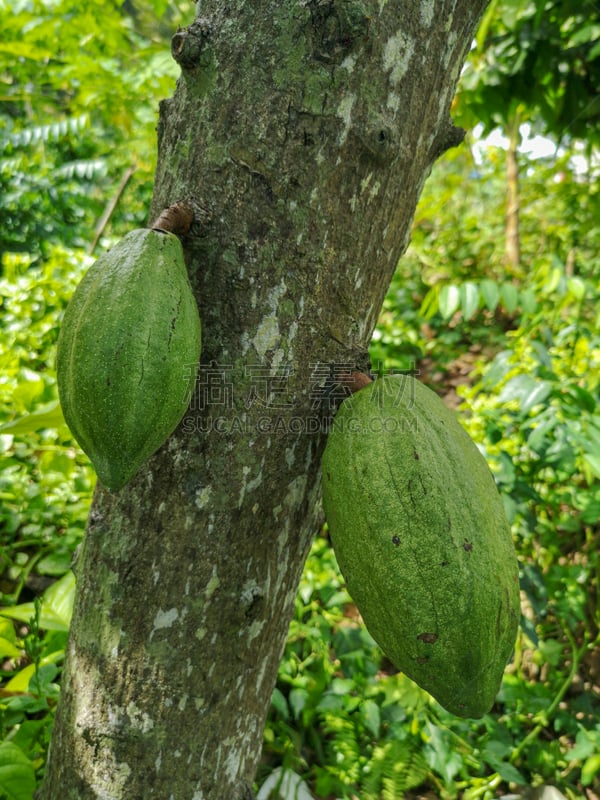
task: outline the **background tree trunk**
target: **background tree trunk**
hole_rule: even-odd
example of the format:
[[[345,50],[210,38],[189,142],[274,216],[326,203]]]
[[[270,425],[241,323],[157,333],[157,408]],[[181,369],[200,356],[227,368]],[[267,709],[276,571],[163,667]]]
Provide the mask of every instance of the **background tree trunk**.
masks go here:
[[[514,276],[518,274],[521,259],[520,246],[520,199],[519,176],[519,154],[518,149],[521,141],[520,126],[521,122],[519,111],[515,110],[507,126],[508,146],[506,150],[506,210],[505,243],[506,265],[508,274]]]
[[[197,220],[184,244],[203,323],[202,366],[191,409],[173,436],[124,490],[113,496],[98,486],[76,572],[78,590],[63,686],[45,782],[39,796],[45,800],[104,798],[115,800],[241,800],[250,796],[267,711],[306,553],[319,524],[320,458],[325,439],[328,399],[323,390],[329,368],[368,364],[367,346],[395,266],[406,245],[417,198],[435,157],[462,138],[448,119],[456,81],[485,0],[309,0],[290,2],[259,0],[203,1],[197,20],[173,38],[173,53],[183,69],[174,97],[162,104],[159,127],[159,159],[152,216],[177,200],[193,202]]]

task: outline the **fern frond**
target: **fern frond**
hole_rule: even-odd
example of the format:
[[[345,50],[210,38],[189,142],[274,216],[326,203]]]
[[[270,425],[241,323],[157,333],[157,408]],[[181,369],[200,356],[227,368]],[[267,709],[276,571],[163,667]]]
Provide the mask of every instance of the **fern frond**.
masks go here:
[[[86,113],[75,117],[63,119],[53,123],[33,126],[18,132],[11,132],[1,143],[4,149],[9,145],[13,147],[27,147],[32,144],[40,142],[48,142],[57,141],[71,134],[76,134],[88,127],[90,123],[89,115]]]
[[[0,174],[4,174],[12,176],[21,171],[25,163],[25,158],[21,155],[18,156],[0,159]]]
[[[401,741],[395,740],[376,747],[366,770],[363,784],[364,794],[364,800],[401,800],[407,790],[420,786],[425,780],[429,772],[429,768],[424,756],[416,746],[409,741]]]
[[[328,763],[327,768],[330,773],[335,775],[346,785],[358,783],[360,776],[361,752],[358,734],[354,723],[349,717],[347,713],[337,709],[331,712],[327,711],[323,713],[321,725],[322,731],[327,737]]]
[[[87,180],[91,180],[97,176],[107,174],[107,165],[105,159],[90,159],[88,160],[76,160],[63,164],[55,171],[55,175],[68,179],[76,178]]]

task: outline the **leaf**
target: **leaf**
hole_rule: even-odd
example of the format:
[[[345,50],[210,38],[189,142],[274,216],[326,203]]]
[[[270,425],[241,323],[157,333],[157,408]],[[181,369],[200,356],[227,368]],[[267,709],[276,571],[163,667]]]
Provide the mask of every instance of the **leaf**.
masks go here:
[[[531,621],[526,618],[527,617],[522,617],[520,624],[523,632],[529,639],[536,648],[539,643],[539,638],[536,629],[535,624]]]
[[[449,320],[459,307],[460,303],[460,294],[458,286],[445,284],[441,289],[439,295],[439,309],[442,316],[445,320]]]
[[[439,309],[439,285],[435,285],[428,291],[423,300],[419,310],[419,314],[426,319],[431,319]]]
[[[600,744],[599,737],[595,735],[596,731],[589,731],[581,726],[575,738],[575,746],[569,751],[569,761],[578,761],[586,759],[593,755]]]
[[[581,518],[583,522],[590,525],[594,524],[595,525],[600,517],[600,499],[592,499],[586,506],[581,513]]]
[[[498,400],[501,404],[512,401],[518,401],[521,405],[525,400],[537,387],[537,381],[531,376],[527,374],[519,374],[507,381],[499,395]]]
[[[105,175],[107,172],[107,163],[105,159],[92,159],[86,160],[80,159],[63,164],[60,168],[56,170],[55,175],[69,179],[76,177],[83,179],[92,180],[95,176]]]
[[[26,754],[34,752],[39,752],[39,742],[44,741],[43,737],[45,732],[49,732],[53,721],[53,716],[47,715],[39,719],[33,719],[27,718],[20,724],[17,731],[11,741],[21,748]],[[46,707],[40,710],[47,710],[47,705]]]
[[[13,420],[0,426],[0,432],[8,432],[14,435],[19,435],[26,434],[43,429],[50,428],[55,429],[66,426],[62,410],[58,401],[54,401],[36,411]]]
[[[6,795],[7,800],[31,800],[36,787],[36,781],[34,768],[31,762],[19,747],[11,742],[3,742],[0,746],[0,793]]]
[[[500,294],[504,307],[509,314],[513,314],[517,309],[519,301],[519,293],[517,287],[510,283],[503,283],[500,289]]]
[[[38,373],[24,366],[19,372],[19,382],[12,394],[12,402],[18,407],[25,410],[30,408],[33,404],[38,404],[40,397],[43,393],[45,388],[45,383],[43,377]]]
[[[526,289],[520,293],[520,300],[522,311],[527,314],[533,314],[537,310],[538,304],[537,298],[535,292],[531,289]]]
[[[308,787],[299,775],[293,771],[282,767],[278,767],[269,775],[261,787],[256,797],[256,800],[312,800],[312,795],[309,790]]]
[[[0,637],[4,639],[14,646],[17,642],[17,637],[15,631],[13,623],[8,619],[4,619],[0,616]]]
[[[513,353],[509,350],[505,350],[498,353],[494,358],[482,379],[482,389],[489,390],[495,388],[505,377],[509,373],[513,367],[511,361]]]
[[[497,308],[500,298],[500,291],[498,285],[494,280],[486,279],[480,282],[480,290],[485,304],[488,310],[492,313]]]
[[[585,453],[583,456],[584,460],[594,474],[596,478],[600,478],[600,455],[596,454],[589,453]]]
[[[521,413],[526,414],[537,405],[538,405],[544,401],[552,391],[552,384],[548,381],[540,381],[536,386],[532,388],[530,392],[524,396],[521,402]]]
[[[596,400],[592,393],[580,386],[575,385],[568,388],[565,394],[565,398],[573,398],[575,401],[574,405],[578,408],[585,410],[591,413],[595,412],[596,404]]]
[[[444,781],[449,786],[453,781],[463,765],[462,759],[457,749],[452,745],[444,731],[439,728],[428,721],[427,726],[428,739],[424,750],[426,759],[430,766]]]
[[[515,465],[511,456],[502,450],[499,456],[499,465],[495,475],[497,482],[504,485],[506,487],[513,487],[516,479],[516,472]]]
[[[567,288],[570,295],[577,301],[581,301],[584,299],[586,292],[586,282],[578,276],[572,276],[567,279]]]
[[[325,608],[336,608],[342,606],[351,602],[350,596],[346,589],[342,589],[337,591],[329,598],[325,604]]]
[[[56,663],[44,663],[33,675],[28,686],[28,691],[37,696],[46,697],[53,693],[52,688],[56,679],[59,674],[59,669]],[[63,660],[62,654],[59,660]]]
[[[555,266],[551,269],[548,280],[544,285],[543,290],[546,295],[551,295],[555,291],[563,277],[563,271],[562,266]]]
[[[150,0],[153,12],[157,17],[162,17],[169,5],[169,0]]]
[[[343,711],[344,705],[343,696],[337,696],[331,693],[324,693],[320,701],[318,702],[317,707],[320,711],[325,711],[330,710],[337,713]]]
[[[35,674],[36,664],[29,664],[17,673],[8,681],[4,687],[5,691],[17,693],[27,693],[31,680]]]
[[[477,311],[479,307],[479,296],[480,298],[479,287],[474,283],[469,281],[462,284],[459,289],[460,299],[460,306],[464,319],[467,320],[471,319]]]
[[[72,559],[72,554],[68,551],[58,551],[50,553],[45,557],[37,561],[36,570],[38,574],[57,577],[61,577],[69,570]]]
[[[496,14],[498,0],[491,0],[481,21],[477,31],[476,40],[477,51],[480,53],[484,52],[487,40],[488,32]]]
[[[345,696],[351,693],[355,688],[355,683],[353,679],[334,678],[331,682],[330,689],[335,695]]]
[[[540,420],[536,416],[536,423],[532,430],[531,434],[527,438],[527,444],[530,449],[536,452],[539,452],[546,439],[547,434],[551,432],[558,423],[558,418],[553,410],[552,414]]]
[[[25,58],[38,61],[42,61],[55,57],[55,52],[51,49],[44,49],[31,43],[25,42],[5,41],[0,43],[0,53],[5,53],[15,58]]]
[[[381,717],[379,705],[372,700],[365,700],[362,704],[361,708],[362,714],[364,718],[365,726],[376,738],[380,735]]]
[[[39,627],[45,630],[55,630],[68,632],[72,613],[75,585],[75,576],[70,570],[65,576],[51,585],[43,595],[40,612]],[[31,602],[8,608],[4,608],[0,613],[4,616],[27,623],[35,616],[35,604]]]
[[[508,783],[515,783],[519,785],[527,785],[527,781],[523,775],[511,764],[506,762],[501,762],[496,765],[496,770],[503,780]]]
[[[13,134],[11,135],[10,140],[13,146],[21,147],[41,141],[46,142],[63,138],[69,134],[75,134],[89,125],[89,120],[87,112],[79,116],[61,120],[57,122],[53,123],[35,126]]]
[[[2,637],[0,637],[0,659],[9,658],[17,658],[21,656],[21,652],[13,643]]]
[[[298,719],[306,704],[309,695],[305,689],[295,688],[290,691],[288,701],[295,718]]]
[[[596,754],[587,759],[585,763],[583,764],[581,772],[581,781],[584,786],[589,786],[593,781],[595,777],[600,771],[600,754]]]
[[[591,47],[588,53],[588,57],[589,63],[597,59],[600,54],[600,39],[595,45]]]
[[[487,744],[482,754],[483,759],[499,774],[504,781],[516,783],[522,785],[526,785],[526,780],[515,767],[505,760],[508,754],[509,746],[505,743],[496,739],[492,739]]]
[[[531,344],[532,348],[536,355],[540,363],[551,371],[553,366],[553,358],[548,349],[540,342],[536,341],[532,341]]]
[[[57,674],[57,670],[56,663],[61,662],[64,658],[64,648],[53,652],[43,657],[39,664],[38,675],[36,681],[36,664],[30,664],[22,669],[8,681],[4,687],[6,691],[18,693],[38,692],[38,683],[42,691],[47,690],[48,684],[53,681]],[[46,706],[43,705],[35,710]],[[32,708],[27,708],[30,712]],[[28,699],[24,702],[29,703]]]
[[[289,713],[287,701],[285,697],[281,691],[276,687],[272,693],[271,702],[272,705],[283,719],[289,719]]]

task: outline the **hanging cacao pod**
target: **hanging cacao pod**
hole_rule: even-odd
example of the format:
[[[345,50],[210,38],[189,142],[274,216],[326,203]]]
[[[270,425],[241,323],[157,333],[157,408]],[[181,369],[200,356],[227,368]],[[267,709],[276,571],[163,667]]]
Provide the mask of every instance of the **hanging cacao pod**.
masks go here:
[[[448,710],[463,717],[480,717],[491,708],[516,639],[519,617],[518,564],[502,502],[487,463],[456,417],[432,391],[410,376],[387,376],[366,386],[342,402],[330,431],[322,462],[324,508],[334,550],[350,593],[369,631],[393,664],[433,696]]]
[[[131,231],[115,246],[96,261],[79,284],[66,310],[57,346],[57,380],[60,400],[66,422],[74,436],[91,461],[102,483],[114,492],[124,486],[173,431],[186,411],[200,355],[200,321],[197,305],[189,283],[181,244],[176,235],[162,231],[145,229]]]

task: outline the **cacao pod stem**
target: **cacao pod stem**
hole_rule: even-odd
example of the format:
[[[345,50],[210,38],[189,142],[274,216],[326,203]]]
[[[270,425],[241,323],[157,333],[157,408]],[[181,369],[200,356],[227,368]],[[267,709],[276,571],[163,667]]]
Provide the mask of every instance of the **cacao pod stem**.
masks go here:
[[[354,371],[349,373],[343,373],[338,376],[338,383],[348,389],[348,390],[352,395],[372,382],[372,378],[363,372],[358,371]]]
[[[163,210],[158,217],[150,227],[153,230],[171,233],[180,237],[188,233],[192,224],[194,217],[194,211],[190,203],[184,201],[180,201]]]

